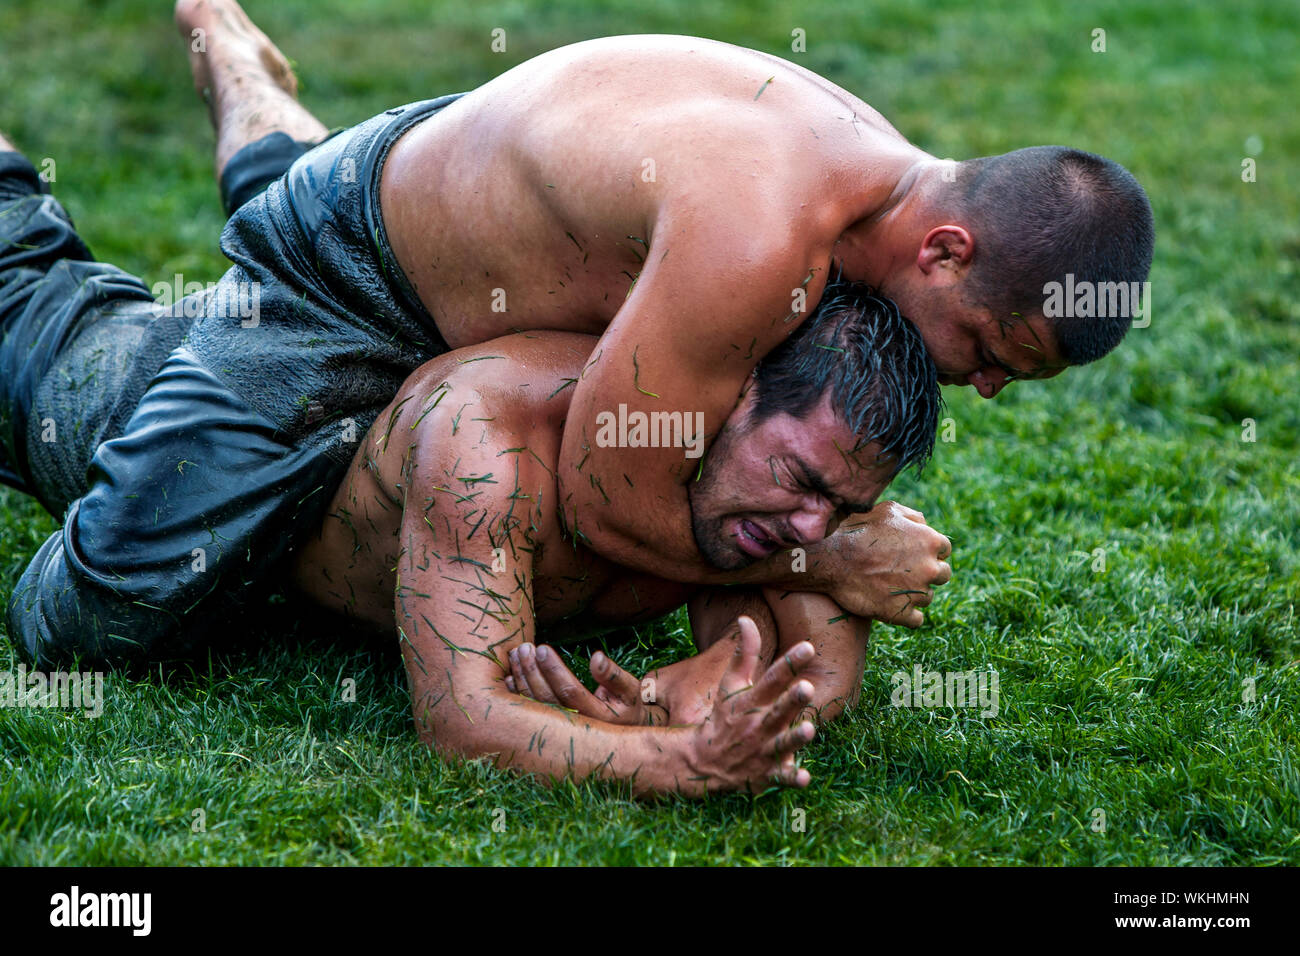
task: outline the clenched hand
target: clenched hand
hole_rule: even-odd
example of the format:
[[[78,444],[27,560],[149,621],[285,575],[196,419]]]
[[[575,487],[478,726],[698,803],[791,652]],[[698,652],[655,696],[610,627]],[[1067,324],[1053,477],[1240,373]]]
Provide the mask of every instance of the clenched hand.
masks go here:
[[[925,620],[921,610],[933,600],[933,588],[948,583],[953,573],[948,561],[952,551],[950,539],[929,527],[921,513],[892,501],[880,502],[870,512],[846,521],[816,549],[809,548],[809,559],[818,559],[814,571],[821,590],[852,615],[918,628]]]

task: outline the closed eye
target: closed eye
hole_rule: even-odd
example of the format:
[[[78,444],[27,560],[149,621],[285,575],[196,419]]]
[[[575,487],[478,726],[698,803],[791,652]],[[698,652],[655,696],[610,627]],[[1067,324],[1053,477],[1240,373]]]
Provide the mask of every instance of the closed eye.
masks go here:
[[[986,366],[991,365],[996,366],[1007,376],[1008,380],[1012,380],[1026,377],[1028,373],[1011,367],[1001,360],[994,356],[986,350],[982,349],[982,361]]]
[[[843,515],[860,514],[868,512],[874,507],[874,503],[847,502],[838,495],[831,491],[822,479],[811,471],[805,462],[799,459],[798,464],[803,476],[802,480],[796,480],[795,484],[805,491],[817,494],[831,504],[837,514]]]

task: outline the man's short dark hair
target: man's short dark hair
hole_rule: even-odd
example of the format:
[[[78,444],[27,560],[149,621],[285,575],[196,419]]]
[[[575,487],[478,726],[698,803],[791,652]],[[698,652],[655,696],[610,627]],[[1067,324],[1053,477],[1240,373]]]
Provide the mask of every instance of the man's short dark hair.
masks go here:
[[[1046,286],[1053,281],[1064,284],[1069,273],[1076,283],[1141,283],[1147,279],[1153,254],[1154,224],[1148,196],[1134,177],[1121,165],[1098,155],[1059,146],[1040,146],[958,163],[955,200],[975,239],[975,253],[970,276],[974,303],[990,310],[1001,321],[1043,313]],[[1134,317],[1129,314],[1082,317],[1048,317],[1065,361],[1081,365],[1104,356],[1122,340]]]
[[[782,411],[799,419],[808,414],[829,390],[832,407],[858,437],[861,444],[880,443],[882,460],[893,462],[896,473],[913,464],[921,470],[933,450],[941,399],[936,370],[918,330],[900,314],[895,302],[877,295],[862,282],[833,282],[828,285],[815,311],[783,342],[769,353],[755,369],[757,395],[749,418],[752,425]]]

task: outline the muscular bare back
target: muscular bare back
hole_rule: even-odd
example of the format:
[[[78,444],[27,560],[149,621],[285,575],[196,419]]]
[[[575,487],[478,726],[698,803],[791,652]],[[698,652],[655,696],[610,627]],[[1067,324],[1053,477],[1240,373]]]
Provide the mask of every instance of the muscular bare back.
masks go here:
[[[824,270],[838,235],[887,201],[902,172],[922,155],[868,105],[805,69],[767,54],[693,37],[640,36],[600,39],[568,46],[526,61],[411,130],[391,151],[381,182],[382,213],[395,253],[452,348],[480,342],[515,329],[544,328],[600,333],[615,315],[648,256],[670,254],[674,237],[699,217],[730,218],[741,228],[784,236],[806,247]],[[731,268],[725,248],[695,264],[704,273]]]
[[[592,440],[598,414],[625,405],[633,412],[684,411],[702,415],[710,441],[733,408],[747,376],[761,358],[794,330],[820,298],[838,242],[848,229],[887,210],[908,170],[927,159],[868,105],[808,71],[772,56],[712,41],[676,36],[637,36],[588,41],[547,53],[514,68],[414,127],[393,147],[381,175],[381,211],[395,255],[451,347],[459,348],[519,329],[554,329],[602,336],[574,392],[557,472],[566,524],[609,559],[674,580],[703,582],[712,569],[700,558],[687,519],[685,485],[696,469],[677,449],[597,448]]]

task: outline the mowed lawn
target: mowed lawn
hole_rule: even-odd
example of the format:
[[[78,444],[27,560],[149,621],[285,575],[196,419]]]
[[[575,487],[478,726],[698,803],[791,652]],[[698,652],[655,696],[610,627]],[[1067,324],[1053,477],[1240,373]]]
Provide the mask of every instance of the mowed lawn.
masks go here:
[[[252,0],[248,9],[300,68],[303,101],[330,126],[349,125],[395,104],[474,86],[541,50],[597,35],[651,32],[695,33],[787,56],[863,96],[930,153],[960,158],[1048,142],[1080,146],[1124,162],[1149,189],[1158,227],[1151,320],[1109,358],[1046,383],[1016,384],[992,402],[948,388],[947,436],[925,474],[892,490],[955,540],[954,574],[921,630],[876,627],[857,710],[823,731],[804,759],[814,778],[808,790],[647,805],[605,785],[543,787],[483,766],[447,763],[420,746],[413,733],[397,649],[359,650],[318,624],[269,619],[250,650],[211,656],[187,672],[133,679],[108,675],[103,716],[0,708],[0,862],[8,864],[350,863],[777,864],[1271,864],[1300,862],[1300,764],[1297,759],[1300,472],[1300,130],[1293,116],[1300,79],[1300,17],[1270,0],[1172,5],[1157,0],[1064,4],[876,2],[619,3],[566,0],[535,4]],[[223,271],[209,132],[165,5],[134,0],[101,5],[8,0],[0,10],[0,125],[34,160],[55,160],[55,188],[98,256],[154,280],[215,280]],[[892,707],[893,673],[997,670],[999,709]],[[57,522],[19,494],[0,492],[0,600]],[[685,653],[690,641],[679,619],[611,652],[635,669]],[[11,646],[0,641],[0,672],[18,667]],[[505,29],[507,52],[491,51],[491,30]],[[791,52],[793,30],[806,31],[806,53]]]

